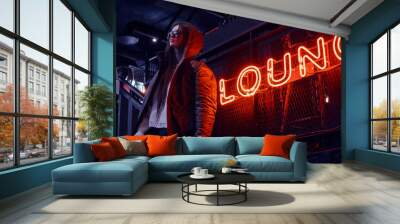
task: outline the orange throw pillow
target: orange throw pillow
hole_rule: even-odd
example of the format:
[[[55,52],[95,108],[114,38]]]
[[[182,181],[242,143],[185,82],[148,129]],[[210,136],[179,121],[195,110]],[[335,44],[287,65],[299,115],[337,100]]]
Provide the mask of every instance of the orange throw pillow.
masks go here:
[[[268,135],[268,134],[264,136],[264,144],[262,149],[260,153],[260,155],[265,156],[278,156],[283,157],[289,159],[290,157],[290,149],[296,137],[295,135],[285,135],[281,136],[277,135]]]
[[[102,142],[104,143],[94,144],[91,145],[91,149],[97,161],[103,162],[104,161],[109,161],[117,158],[117,157],[113,148],[111,144],[107,142]]]
[[[117,137],[103,137],[101,140],[102,144],[104,142],[108,142],[112,147],[114,151],[117,158],[125,157],[126,155],[126,150],[125,150],[120,142]]]
[[[175,135],[166,136],[150,135],[149,134],[146,141],[148,149],[148,156],[155,157],[155,156],[168,155],[175,155],[176,153],[176,144],[177,134],[173,134]]]
[[[131,141],[135,141],[139,140],[142,141],[146,141],[147,137],[146,135],[139,135],[135,136],[137,135],[130,136],[126,135],[128,136],[123,136],[123,138],[125,138],[127,140]]]

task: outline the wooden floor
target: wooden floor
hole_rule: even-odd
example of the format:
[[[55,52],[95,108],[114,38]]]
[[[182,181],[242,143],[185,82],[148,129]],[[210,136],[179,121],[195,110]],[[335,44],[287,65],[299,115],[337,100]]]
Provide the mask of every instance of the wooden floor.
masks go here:
[[[226,223],[230,224],[291,223],[311,224],[316,223],[359,223],[400,224],[400,174],[386,171],[357,163],[346,163],[344,164],[313,164],[309,166],[309,182],[318,184],[333,192],[350,203],[352,200],[368,205],[363,208],[361,213],[353,214],[150,214],[34,214],[35,209],[54,200],[48,185],[19,195],[0,202],[0,223],[13,223],[42,224],[58,223],[111,224],[213,224]]]

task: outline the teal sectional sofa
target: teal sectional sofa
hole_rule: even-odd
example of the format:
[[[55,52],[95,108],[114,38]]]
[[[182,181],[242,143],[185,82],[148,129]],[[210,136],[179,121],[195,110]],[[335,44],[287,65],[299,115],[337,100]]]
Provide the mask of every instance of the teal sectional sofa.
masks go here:
[[[176,177],[181,174],[190,172],[193,167],[199,166],[208,169],[212,172],[218,172],[230,160],[236,160],[241,167],[246,169],[256,177],[256,181],[263,182],[306,182],[307,148],[305,143],[294,142],[290,152],[290,159],[273,156],[262,156],[258,155],[263,144],[263,137],[183,137],[176,139],[177,155],[152,157],[140,156],[128,156],[121,159],[105,162],[96,162],[89,145],[99,142],[95,141],[75,144],[74,163],[56,169],[52,171],[53,194],[82,195],[132,195],[143,185],[149,181],[155,182],[168,181],[176,181]]]

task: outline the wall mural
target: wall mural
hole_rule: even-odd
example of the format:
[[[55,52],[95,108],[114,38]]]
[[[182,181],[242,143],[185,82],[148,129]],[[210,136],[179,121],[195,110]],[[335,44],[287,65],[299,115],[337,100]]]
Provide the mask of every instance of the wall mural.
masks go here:
[[[309,162],[340,162],[341,51],[341,37],[272,24],[169,3],[156,1],[152,4],[139,1],[133,3],[121,0],[118,11],[117,79],[119,134],[165,134],[177,133],[182,136],[262,136],[267,133],[276,134],[296,134],[299,141],[307,142],[309,149]],[[135,46],[127,44],[129,36],[136,38]],[[164,18],[163,25],[154,22],[155,18]],[[145,19],[140,15],[145,12],[152,17]],[[147,56],[143,60],[138,51]],[[136,8],[128,10],[132,5],[136,4]],[[177,14],[170,13],[176,8]],[[140,40],[147,37],[148,41]]]
[[[285,134],[293,133],[297,135],[299,140],[307,142],[309,147],[309,160],[313,162],[340,162],[340,117],[341,91],[340,87],[341,77],[341,57],[340,38],[333,36],[295,29],[291,30],[276,40],[255,42],[254,46],[256,58],[252,63],[247,61],[246,56],[239,58],[232,55],[238,55],[243,49],[239,48],[230,55],[219,58],[211,64],[219,78],[219,103],[214,130],[214,135],[221,136],[228,135],[249,136],[260,136],[264,133]],[[238,66],[229,66],[222,61],[230,61],[229,64]]]

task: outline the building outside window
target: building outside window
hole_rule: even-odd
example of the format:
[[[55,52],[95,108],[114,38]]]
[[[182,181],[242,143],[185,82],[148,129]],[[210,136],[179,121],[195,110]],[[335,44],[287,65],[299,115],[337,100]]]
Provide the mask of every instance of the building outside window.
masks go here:
[[[44,96],[45,98],[46,94],[46,86],[43,86],[42,84],[42,90],[41,88],[42,92],[42,96]]]
[[[53,103],[56,104],[57,104],[58,100],[58,89],[55,89],[53,95]]]
[[[29,66],[29,72],[28,70],[29,78],[29,79],[33,80],[34,78],[34,70],[32,66]]]
[[[41,94],[40,88],[40,84],[36,84],[36,95],[40,96]]]
[[[388,30],[374,41],[370,44],[371,62],[371,74],[370,78],[371,94],[371,149],[394,153],[400,153],[400,67],[400,23]]]
[[[7,86],[7,62],[7,56],[3,54],[0,54],[0,91],[5,91],[5,90]]]
[[[72,105],[79,103],[79,92],[83,86],[88,86],[90,82],[82,82],[82,80],[90,80],[90,33],[86,25],[80,20],[72,9],[61,0],[37,0],[33,1],[23,0],[19,1],[18,14],[11,10],[10,14],[19,22],[15,30],[0,24],[7,32],[0,29],[0,82],[12,88],[0,89],[0,121],[2,128],[0,135],[0,170],[6,169],[72,155],[74,142],[88,139],[86,126],[79,121],[79,113],[74,112]],[[15,66],[19,66],[19,73],[17,77],[20,84],[19,88],[15,88],[14,78],[14,70]],[[7,9],[12,9],[15,2],[11,0],[1,4],[11,4]],[[14,99],[15,89],[20,91],[19,98]],[[19,61],[13,61],[14,53],[18,55]],[[78,89],[65,88],[65,86],[79,86]],[[62,93],[62,103],[56,101]],[[53,85],[51,86],[48,76],[53,78]],[[14,111],[14,105],[18,106],[19,112]],[[63,81],[63,86],[59,85],[59,80]],[[32,137],[33,131],[38,134]],[[19,133],[13,133],[16,128]],[[50,105],[52,98],[54,104]],[[53,70],[53,74],[48,73]],[[79,73],[78,77],[74,76]],[[14,47],[18,44],[18,48]],[[20,49],[17,53],[16,49]]]
[[[7,59],[6,55],[0,54],[0,67],[5,67],[3,68],[7,67]]]
[[[0,91],[4,92],[5,90],[6,92],[7,80],[7,76],[6,72],[0,70]]]
[[[46,80],[46,74],[44,73],[43,72],[41,76],[42,78],[42,82],[44,82],[45,84]]]
[[[2,71],[0,71],[0,83],[5,85],[7,82],[7,76],[6,72]]]
[[[37,69],[36,72],[36,80],[39,81],[40,81],[40,70]]]
[[[32,81],[29,81],[28,84],[28,90],[29,94],[33,94],[34,92],[34,85]]]

